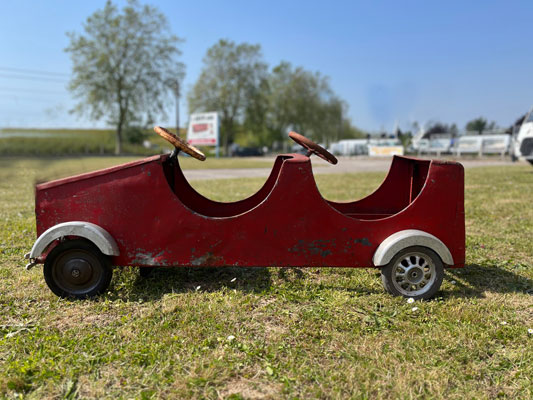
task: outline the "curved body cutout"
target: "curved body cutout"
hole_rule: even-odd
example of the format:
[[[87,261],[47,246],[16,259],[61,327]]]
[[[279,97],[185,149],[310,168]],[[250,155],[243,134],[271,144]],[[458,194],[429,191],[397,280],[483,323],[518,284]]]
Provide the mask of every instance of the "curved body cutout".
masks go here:
[[[196,191],[190,184],[184,175],[177,158],[173,163],[165,162],[163,164],[165,175],[173,192],[185,206],[195,213],[202,215],[221,218],[235,216],[249,211],[265,200],[275,184],[284,160],[292,157],[284,154],[276,158],[274,165],[267,180],[261,188],[254,194],[247,198],[233,202],[220,202],[209,199]]]
[[[374,192],[362,199],[349,202],[336,202],[326,200],[332,207],[347,216],[354,218],[368,220],[379,219],[388,217],[398,213],[407,207],[417,198],[425,184],[428,174],[430,164],[430,160],[421,160],[399,157],[394,157],[391,166],[387,175],[383,182]]]
[[[418,160],[396,157],[393,161],[386,177],[380,186],[371,194],[361,199],[348,202],[338,202],[330,201],[322,197],[327,204],[348,217],[365,220],[371,220],[389,217],[408,207],[420,193],[427,177],[430,160]],[[171,163],[167,161],[163,162],[165,175],[173,192],[185,206],[195,213],[209,217],[220,218],[232,217],[249,211],[265,200],[275,185],[284,160],[292,158],[288,155],[280,155],[276,160],[268,178],[262,187],[254,194],[247,198],[233,202],[220,202],[209,199],[196,191],[190,184],[184,175],[177,158]]]

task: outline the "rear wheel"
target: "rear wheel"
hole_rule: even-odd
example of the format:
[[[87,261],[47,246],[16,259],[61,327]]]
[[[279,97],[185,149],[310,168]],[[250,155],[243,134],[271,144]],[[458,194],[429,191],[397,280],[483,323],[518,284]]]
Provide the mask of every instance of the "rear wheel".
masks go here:
[[[533,164],[533,159],[529,159],[527,160],[532,166]]]
[[[82,299],[96,296],[104,292],[109,286],[112,276],[112,270],[109,258],[100,252],[96,246],[89,242],[82,240],[70,240],[59,244],[53,249],[47,257],[43,269],[45,281],[52,292],[58,296],[66,298],[75,298]]]
[[[419,246],[415,246],[404,249],[396,254],[390,262],[386,266],[381,269],[381,274],[383,285],[386,291],[395,296],[411,297],[416,300],[421,299],[428,299],[434,296],[441,286],[444,274],[444,269],[443,264],[440,258],[435,252],[428,248]]]

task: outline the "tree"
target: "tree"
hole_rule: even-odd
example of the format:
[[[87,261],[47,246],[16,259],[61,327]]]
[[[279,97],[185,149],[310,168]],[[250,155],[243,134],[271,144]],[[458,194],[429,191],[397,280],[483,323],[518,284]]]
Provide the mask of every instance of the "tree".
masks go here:
[[[487,127],[488,123],[486,119],[482,117],[480,117],[470,121],[466,124],[466,130],[469,131],[473,132],[477,132],[480,136]]]
[[[173,85],[183,74],[184,66],[175,59],[181,54],[177,46],[179,38],[168,33],[168,24],[165,17],[155,7],[140,4],[135,0],[130,0],[120,12],[112,2],[108,0],[104,8],[97,11],[87,18],[82,35],[74,32],[67,33],[71,44],[64,50],[69,53],[73,64],[73,76],[68,87],[79,101],[74,111],[80,114],[86,114],[94,121],[106,116],[109,123],[116,126],[116,154],[121,154],[123,132],[126,127],[144,117],[149,120],[155,114],[165,115],[165,105]]]
[[[256,100],[261,86],[266,78],[267,72],[267,65],[263,60],[260,45],[253,45],[246,43],[237,44],[228,40],[221,40],[208,50],[203,60],[204,66],[199,77],[188,96],[188,103],[190,112],[207,111],[218,111],[220,116],[221,130],[221,135],[226,155],[230,143],[234,140],[237,124],[242,122],[245,116],[247,107]]]
[[[429,137],[434,134],[444,134],[449,132],[450,128],[447,124],[439,122],[433,122],[435,123],[430,123],[426,130],[425,137]]]
[[[361,132],[352,126],[349,120],[345,118],[347,108],[346,103],[335,94],[330,86],[328,78],[317,72],[313,73],[300,67],[293,68],[289,62],[281,62],[278,66],[274,67],[269,77],[266,124],[272,141],[281,141],[285,139],[288,130],[293,129],[318,141],[327,142],[344,138],[363,136]]]
[[[454,123],[452,123],[449,128],[449,132],[453,138],[457,137],[458,133],[459,133],[457,125]]]

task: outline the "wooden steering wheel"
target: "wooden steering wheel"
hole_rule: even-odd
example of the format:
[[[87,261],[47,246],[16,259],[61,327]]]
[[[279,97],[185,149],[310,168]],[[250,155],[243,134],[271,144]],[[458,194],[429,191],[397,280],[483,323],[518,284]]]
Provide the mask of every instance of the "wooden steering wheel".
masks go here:
[[[154,131],[160,136],[166,140],[174,146],[177,150],[181,150],[193,157],[201,161],[205,161],[206,157],[202,152],[193,146],[189,144],[178,136],[170,132],[166,129],[159,126],[155,126]]]
[[[337,158],[321,146],[302,135],[291,131],[288,136],[298,144],[307,149],[307,155],[308,157],[314,154],[328,162],[334,165],[338,162]]]

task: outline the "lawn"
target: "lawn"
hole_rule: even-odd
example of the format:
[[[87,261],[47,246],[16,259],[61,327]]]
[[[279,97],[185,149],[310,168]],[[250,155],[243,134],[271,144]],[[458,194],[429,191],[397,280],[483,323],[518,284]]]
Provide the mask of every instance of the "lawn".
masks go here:
[[[0,155],[35,156],[51,156],[79,154],[87,155],[92,154],[114,154],[115,146],[115,131],[108,129],[46,129],[0,128]],[[136,144],[128,143],[124,131],[123,152],[127,154],[150,155],[162,148],[171,148],[166,141],[158,136],[151,130],[144,130],[144,139],[148,139],[158,150],[144,148],[140,143]]]
[[[51,157],[40,158],[38,157],[17,157],[13,156],[0,158],[0,178],[8,180],[13,179],[13,173],[23,174],[28,181],[25,182],[31,187],[32,179],[37,182],[61,178],[94,170],[110,167],[124,163],[144,158],[144,156],[93,156],[81,157],[77,156]],[[180,166],[185,170],[198,169],[224,169],[271,168],[274,161],[263,160],[260,158],[219,158],[211,157],[202,162],[187,156],[180,156],[179,159]],[[21,169],[21,171],[13,171],[16,169]]]
[[[384,293],[377,270],[323,269],[239,269],[235,268],[159,269],[150,278],[140,278],[135,268],[116,269],[109,292],[95,301],[70,301],[58,299],[46,288],[40,266],[25,272],[23,256],[35,241],[35,223],[33,211],[33,182],[51,177],[59,177],[116,163],[118,158],[52,159],[0,159],[0,397],[55,398],[344,398],[444,398],[448,399],[533,398],[533,335],[527,332],[533,328],[533,207],[533,169],[526,165],[466,169],[467,268],[448,271],[437,299],[412,304]],[[319,188],[327,198],[346,201],[369,193],[382,181],[384,173],[317,176]],[[264,179],[193,182],[196,189],[215,199],[228,201],[241,198],[259,188]]]

